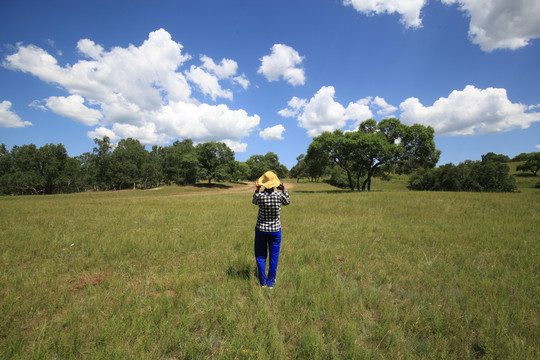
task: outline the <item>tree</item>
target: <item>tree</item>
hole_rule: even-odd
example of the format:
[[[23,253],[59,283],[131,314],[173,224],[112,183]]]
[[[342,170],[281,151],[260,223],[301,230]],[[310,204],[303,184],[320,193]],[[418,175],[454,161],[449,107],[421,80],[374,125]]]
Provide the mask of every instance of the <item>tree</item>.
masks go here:
[[[297,164],[293,166],[289,172],[289,176],[290,176],[297,179],[297,183],[301,179],[299,178],[306,177],[308,173],[307,170],[307,165],[305,160],[305,156],[306,155],[302,154],[296,158],[297,162]]]
[[[512,161],[510,159],[507,155],[500,154],[496,154],[492,152],[489,152],[481,156],[481,160],[482,162],[493,161],[505,163]]]
[[[111,149],[113,148],[110,142],[110,138],[106,136],[101,139],[94,138],[94,141],[96,145],[93,149],[92,155],[90,159],[90,172],[93,184],[97,190],[106,190],[113,186],[114,168]]]
[[[413,190],[448,191],[500,192],[511,192],[516,190],[515,178],[509,175],[509,165],[496,161],[472,161],[468,160],[456,166],[451,163],[432,169],[419,169],[412,174],[409,180],[409,188]]]
[[[520,153],[520,154],[514,157],[511,161],[515,162],[526,161],[529,155],[529,153]]]
[[[162,160],[160,157],[160,146],[154,145],[151,152],[149,152],[141,168],[142,182],[144,189],[146,189],[159,186],[159,184],[162,178]]]
[[[43,193],[45,188],[44,179],[40,174],[37,159],[37,147],[33,144],[28,144],[30,145],[16,146],[12,147],[11,155],[13,163],[13,171],[9,177],[9,192],[16,194],[36,194]]]
[[[350,135],[345,134],[340,130],[336,130],[332,133],[328,132],[324,132],[320,135],[314,138],[307,151],[307,160],[312,163],[319,165],[323,165],[326,170],[327,166],[332,161],[342,168],[346,172],[349,186],[351,190],[354,190],[353,180],[353,172],[355,168],[355,161],[356,161],[354,152],[355,148],[355,144]]]
[[[63,193],[67,193],[84,191],[86,188],[86,181],[82,165],[78,158],[67,157],[66,163],[62,174],[59,182],[62,184],[58,191],[58,192]]]
[[[181,141],[176,140],[171,146],[163,148],[158,148],[157,151],[159,153],[162,160],[162,169],[165,182],[169,184],[172,182],[178,185],[194,184],[198,181],[199,164],[197,151],[191,139],[186,139]]]
[[[135,190],[137,182],[142,181],[142,170],[143,166],[147,161],[148,153],[142,144],[137,139],[130,138],[120,140],[112,153],[112,163],[114,163],[116,168],[114,175],[116,187],[120,189],[127,187],[131,187]]]
[[[245,180],[249,180],[250,178],[250,169],[247,163],[245,162],[239,162],[237,161],[235,166],[234,179],[236,181]]]
[[[207,143],[198,144],[196,147],[201,173],[200,171],[201,177],[209,179],[208,180],[209,185],[212,179],[215,179],[219,181],[226,180],[231,180],[235,164],[234,153],[225,143],[217,142],[205,142]]]
[[[535,176],[537,176],[537,174],[540,169],[540,152],[533,152],[535,153],[530,153],[528,154],[524,157],[526,162],[524,164],[518,165],[516,169],[519,171],[527,172],[530,171]]]
[[[68,180],[64,178],[68,157],[67,152],[62,144],[55,145],[53,144],[46,144],[38,149],[36,153],[36,160],[39,173],[42,178],[43,190],[44,194],[52,194],[60,191],[63,186],[63,182]]]
[[[287,177],[288,173],[288,169],[284,165],[280,164],[278,156],[274,152],[269,152],[264,155],[252,155],[246,162],[250,169],[250,176],[249,180],[256,180],[263,174],[267,171],[273,171],[279,178],[283,178]]]
[[[361,187],[362,191],[371,189],[371,181],[374,176],[384,176],[391,171],[396,171],[408,173],[417,168],[427,168],[435,166],[440,156],[440,151],[435,148],[435,144],[433,140],[434,132],[432,128],[416,124],[412,126],[406,126],[396,119],[386,119],[377,124],[372,118],[361,123],[357,131],[344,133],[340,130],[336,130],[332,133],[326,132],[314,138],[308,149],[307,159],[316,159],[321,163],[332,161],[346,172],[348,187],[352,190],[356,189],[360,190],[360,179],[363,179]]]

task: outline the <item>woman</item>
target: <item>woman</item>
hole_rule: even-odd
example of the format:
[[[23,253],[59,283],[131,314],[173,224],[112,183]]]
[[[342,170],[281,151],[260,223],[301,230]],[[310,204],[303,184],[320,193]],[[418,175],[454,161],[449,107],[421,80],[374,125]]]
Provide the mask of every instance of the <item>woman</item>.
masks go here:
[[[256,189],[253,198],[252,203],[259,206],[259,210],[255,230],[255,253],[257,265],[258,279],[261,286],[266,286],[272,290],[275,283],[281,240],[281,230],[280,213],[282,204],[285,206],[290,204],[290,199],[287,191],[276,175],[272,171],[268,171],[255,182]],[[267,253],[269,253],[269,264],[268,275],[266,275],[266,263]],[[260,192],[261,187],[264,187],[264,191]],[[277,191],[276,187],[282,191]]]

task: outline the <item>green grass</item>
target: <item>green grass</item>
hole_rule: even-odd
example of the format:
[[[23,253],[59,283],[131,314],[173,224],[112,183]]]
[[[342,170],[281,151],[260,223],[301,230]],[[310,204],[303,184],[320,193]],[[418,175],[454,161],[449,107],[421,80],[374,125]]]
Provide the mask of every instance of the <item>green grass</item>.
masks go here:
[[[297,183],[290,189],[292,204],[282,209],[283,239],[276,289],[260,289],[254,276],[253,233],[257,210],[251,203],[251,185],[222,183],[218,186],[168,187],[157,190],[46,196],[0,197],[0,358],[29,359],[142,359],[224,358],[231,359],[537,359],[540,355],[540,241],[540,190],[531,188],[514,194],[407,192],[405,179],[400,177],[388,182],[374,182],[372,193],[345,192],[321,183]]]

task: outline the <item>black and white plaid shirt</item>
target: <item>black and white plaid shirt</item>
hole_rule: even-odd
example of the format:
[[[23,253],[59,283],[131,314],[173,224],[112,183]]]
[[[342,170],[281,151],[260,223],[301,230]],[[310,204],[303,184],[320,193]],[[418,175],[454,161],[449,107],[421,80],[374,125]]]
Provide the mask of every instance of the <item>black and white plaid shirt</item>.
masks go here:
[[[270,193],[265,191],[261,192],[256,191],[253,196],[252,203],[259,206],[259,209],[256,228],[260,231],[265,232],[278,232],[281,228],[280,215],[281,205],[285,206],[290,204],[290,199],[287,191],[280,192],[276,190]]]

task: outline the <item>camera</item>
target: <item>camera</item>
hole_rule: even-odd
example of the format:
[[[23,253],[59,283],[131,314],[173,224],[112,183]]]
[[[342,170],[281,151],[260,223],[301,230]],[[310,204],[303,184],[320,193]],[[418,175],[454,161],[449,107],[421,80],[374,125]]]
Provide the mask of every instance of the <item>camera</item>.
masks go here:
[[[279,184],[281,185],[277,186],[277,188],[278,190],[283,191],[284,189],[283,185]]]

